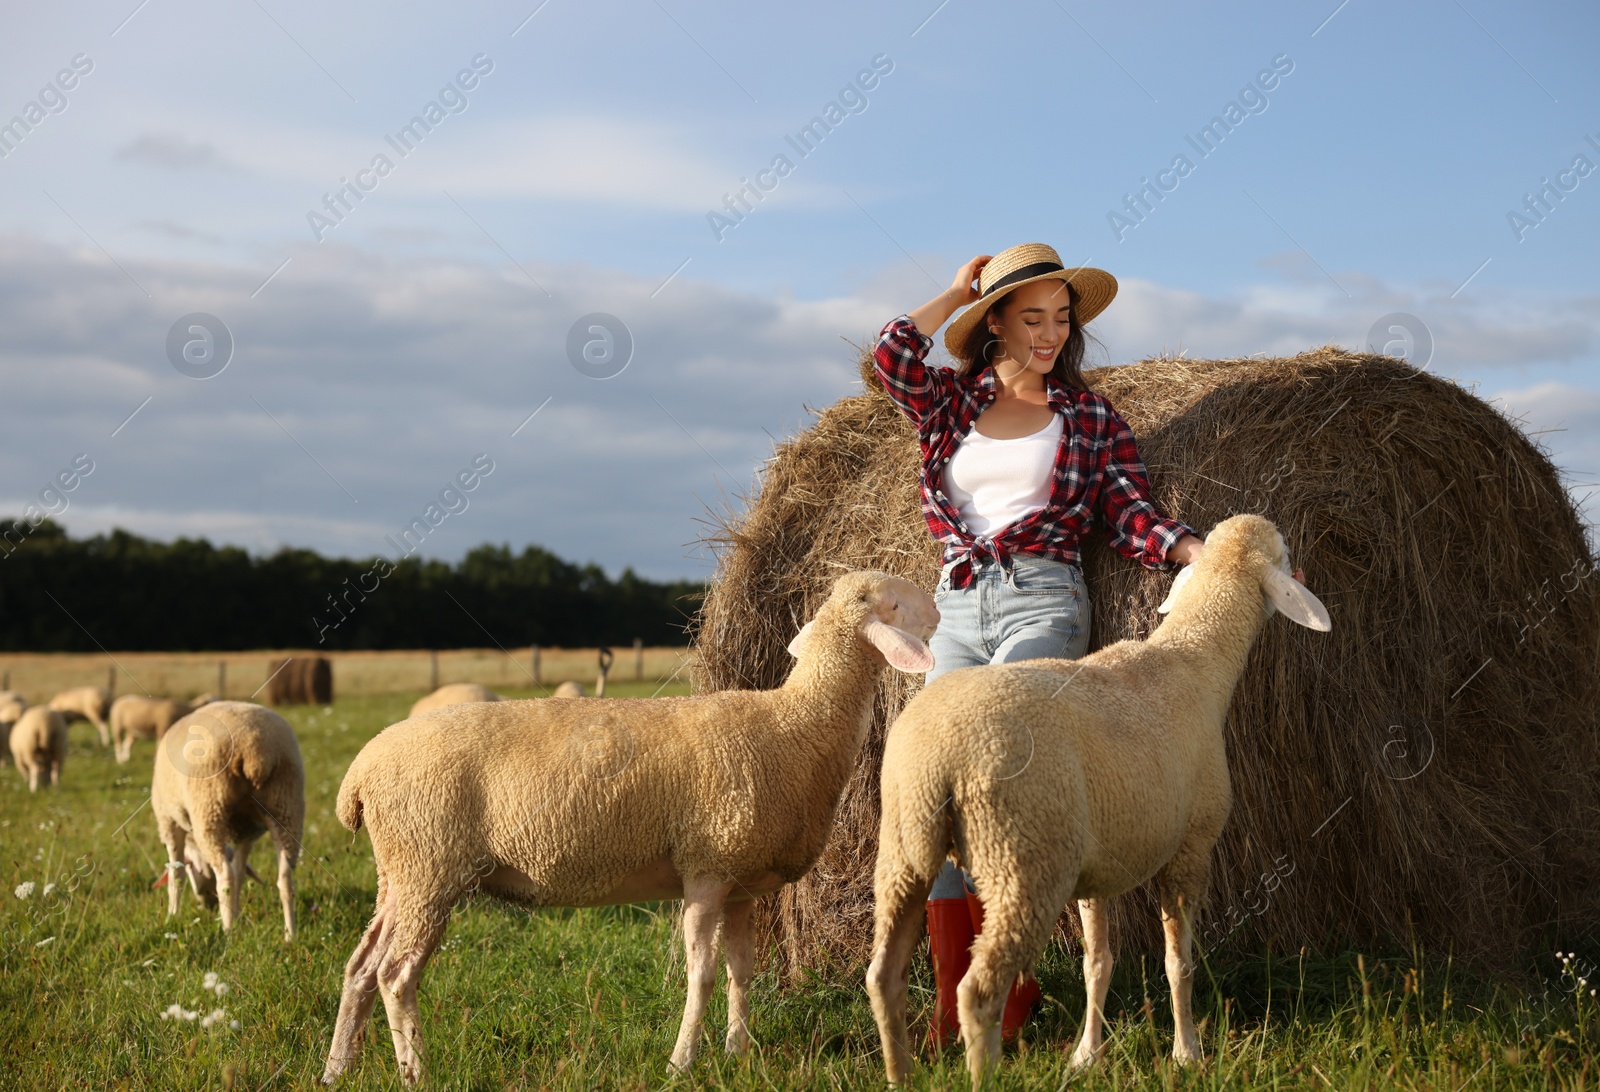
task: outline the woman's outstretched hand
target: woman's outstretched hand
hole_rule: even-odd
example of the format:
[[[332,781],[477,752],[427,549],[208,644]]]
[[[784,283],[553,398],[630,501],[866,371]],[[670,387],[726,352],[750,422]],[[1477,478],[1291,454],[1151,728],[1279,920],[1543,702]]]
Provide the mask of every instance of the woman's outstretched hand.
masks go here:
[[[930,336],[946,323],[958,309],[976,301],[980,295],[974,283],[982,269],[991,259],[991,255],[979,255],[971,259],[960,268],[951,286],[926,304],[910,312],[909,316],[920,332]]]

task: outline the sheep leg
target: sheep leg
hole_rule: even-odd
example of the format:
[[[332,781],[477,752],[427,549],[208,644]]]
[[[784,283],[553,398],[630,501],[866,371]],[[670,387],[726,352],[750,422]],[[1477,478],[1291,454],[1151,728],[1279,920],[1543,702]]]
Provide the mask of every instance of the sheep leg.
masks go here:
[[[984,902],[984,929],[973,942],[973,961],[954,993],[966,1048],[966,1069],[973,1079],[974,1090],[982,1086],[1000,1060],[1000,1023],[1010,985],[1037,960],[1056,918],[1052,907],[1062,905],[1056,894],[1059,884],[1041,868],[1036,875],[1023,877],[1024,883]],[[981,893],[985,874],[1019,874],[1019,868],[984,868],[981,861],[973,860],[973,876]],[[1036,878],[1046,881],[1041,890],[1033,884]]]
[[[30,765],[28,772],[29,780],[29,788],[30,792],[36,792],[38,788],[39,773],[39,769],[37,765]]]
[[[1099,1059],[1103,1052],[1102,1034],[1103,1008],[1111,976],[1113,958],[1109,941],[1107,901],[1103,899],[1081,899],[1079,905],[1084,947],[1083,966],[1086,990],[1086,1009],[1082,1034],[1069,1062],[1070,1068],[1075,1069],[1090,1065]]]
[[[906,1023],[906,1003],[911,956],[923,932],[927,898],[932,882],[920,882],[909,872],[898,881],[888,879],[887,871],[879,870],[874,953],[867,975],[866,986],[878,1025],[889,1084],[899,1084],[908,1079],[912,1065]],[[886,851],[880,848],[880,863]]]
[[[738,1056],[746,1055],[752,1040],[749,1028],[749,988],[753,973],[754,951],[750,920],[754,905],[754,899],[725,903],[722,921],[722,934],[728,977],[728,1026],[725,1044],[725,1052]]]
[[[184,861],[186,834],[182,827],[175,823],[163,822],[161,826],[161,839],[168,852],[167,875],[168,917],[174,917],[178,911],[184,874],[188,871]]]
[[[215,831],[223,827],[222,821],[208,816],[193,816],[194,826],[191,835],[211,869],[215,878],[218,904],[222,927],[225,932],[231,930],[237,906],[235,892],[236,888],[233,864],[228,855],[225,841],[215,836]],[[195,892],[199,896],[198,885]]]
[[[715,984],[717,955],[716,930],[731,884],[712,877],[698,876],[684,880],[684,940],[688,979],[687,998],[679,1035],[670,1060],[672,1067],[679,1071],[687,1070],[692,1064],[698,1049],[699,1034],[706,1007]]]
[[[293,872],[294,862],[290,848],[275,838],[277,842],[278,878],[278,887],[284,920],[285,941],[294,940],[296,930],[295,891]]]
[[[1193,979],[1192,940],[1190,913],[1197,901],[1187,893],[1173,892],[1163,883],[1161,894],[1161,910],[1165,940],[1165,965],[1170,987],[1175,1026],[1173,1058],[1182,1065],[1201,1060],[1191,1004],[1191,994]]]
[[[456,896],[435,892],[428,895],[398,900],[392,942],[378,969],[377,982],[384,1001],[401,1076],[410,1086],[419,1083],[424,1076],[420,1028],[420,1012],[417,1000],[418,985],[427,961],[442,939]]]
[[[249,875],[247,861],[254,844],[254,839],[236,844],[233,858],[231,862],[234,871],[231,889],[232,904],[231,917],[236,921],[240,915],[242,895]]]
[[[384,877],[378,877],[377,907],[371,922],[347,963],[338,1016],[322,1081],[326,1085],[333,1084],[356,1058],[363,1040],[363,1034],[378,995],[378,970],[390,947],[397,903],[390,895]]]
[[[102,746],[110,746],[111,742],[111,738],[108,724],[104,719],[98,716],[92,716],[91,719],[97,729]]]

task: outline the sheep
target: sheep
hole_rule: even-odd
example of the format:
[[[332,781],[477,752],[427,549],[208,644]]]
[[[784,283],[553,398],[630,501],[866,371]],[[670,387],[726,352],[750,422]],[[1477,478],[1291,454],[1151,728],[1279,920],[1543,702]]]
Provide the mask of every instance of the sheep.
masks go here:
[[[0,745],[8,742],[10,730],[28,707],[27,701],[20,692],[12,690],[0,690]],[[9,747],[0,747],[0,753],[9,758]]]
[[[28,777],[30,791],[37,791],[42,773],[45,786],[59,785],[66,748],[67,725],[61,714],[44,706],[34,706],[25,710],[10,730],[9,741],[10,753],[19,771]]]
[[[255,876],[247,862],[253,843],[269,833],[277,849],[278,883],[286,941],[294,939],[296,929],[294,871],[300,851],[304,819],[304,767],[296,735],[282,716],[264,706],[242,701],[214,701],[176,721],[161,738],[155,760],[150,802],[161,841],[167,850],[168,918],[177,913],[184,874],[197,898],[210,908],[219,908],[223,931],[230,931],[239,915],[242,889],[246,876]]]
[[[465,702],[491,702],[501,700],[498,694],[480,684],[472,683],[456,683],[442,686],[431,693],[419,699],[411,708],[408,718],[414,718],[438,708],[451,704]]]
[[[1247,513],[1218,523],[1198,558],[1180,572],[1159,610],[1168,615],[1145,641],[1119,641],[1077,660],[1039,659],[961,669],[939,677],[909,701],[887,733],[882,768],[882,811],[875,875],[875,934],[867,982],[891,1084],[906,1080],[910,1066],[905,1017],[908,961],[922,930],[925,898],[947,855],[971,873],[985,907],[983,930],[973,945],[971,966],[958,987],[959,1018],[974,1088],[1001,1054],[1001,1009],[1011,980],[1035,964],[1067,899],[1077,899],[1083,925],[1087,1012],[1071,1066],[1084,1067],[1100,1057],[1102,1009],[1111,971],[1106,901],[1154,877],[1159,884],[1168,976],[1176,1027],[1173,1057],[1181,1064],[1199,1059],[1190,1000],[1192,919],[1209,885],[1210,853],[1232,807],[1222,723],[1253,642],[1274,609],[1304,627],[1331,630],[1326,608],[1289,573],[1284,539],[1270,521]]]
[[[557,686],[552,696],[558,698],[586,697],[586,692],[582,684],[575,681],[568,680],[561,683]]]
[[[125,695],[116,699],[110,709],[110,730],[115,743],[116,762],[124,764],[130,760],[134,739],[160,739],[173,724],[198,708],[214,700],[208,693],[186,702],[177,700]]]
[[[111,740],[109,718],[112,696],[107,688],[93,686],[84,686],[61,691],[50,700],[49,707],[61,713],[69,725],[78,720],[87,720],[95,726],[99,733],[101,746],[110,746]]]
[[[335,811],[346,828],[368,827],[377,871],[376,913],[347,964],[339,1012],[323,1080],[333,1084],[354,1059],[377,994],[382,991],[401,1076],[411,1084],[423,1078],[417,990],[426,961],[442,939],[452,908],[476,890],[531,906],[594,906],[682,898],[689,991],[670,1065],[686,1071],[698,1053],[700,1025],[716,978],[718,921],[728,963],[728,1052],[743,1055],[750,1044],[748,990],[753,967],[751,901],[805,875],[828,839],[836,806],[865,739],[882,666],[922,673],[934,662],[925,642],[939,620],[931,596],[907,580],[871,571],[846,573],[788,647],[797,661],[781,688],[597,701],[556,698],[456,705],[389,727],[366,744],[343,778]]]

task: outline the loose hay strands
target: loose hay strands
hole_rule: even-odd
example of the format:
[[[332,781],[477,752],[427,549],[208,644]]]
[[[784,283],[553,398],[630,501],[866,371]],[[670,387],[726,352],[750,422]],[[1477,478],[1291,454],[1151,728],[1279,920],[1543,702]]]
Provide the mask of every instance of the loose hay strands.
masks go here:
[[[1585,530],[1548,455],[1498,410],[1454,383],[1383,356],[1326,346],[1288,359],[1200,360],[1166,357],[1086,373],[1091,387],[1109,398],[1137,435],[1159,508],[1205,532],[1231,513],[1257,510],[1276,522],[1336,625],[1319,635],[1271,619],[1254,647],[1225,725],[1235,806],[1217,850],[1201,947],[1266,942],[1280,950],[1391,940],[1498,966],[1524,955],[1533,943],[1600,925],[1600,684],[1600,598]],[[811,428],[776,449],[745,512],[726,514],[709,537],[720,567],[697,623],[697,690],[777,686],[792,665],[784,647],[842,571],[878,567],[933,588],[940,554],[919,512],[916,435],[880,389],[863,355],[864,392],[825,409]],[[868,740],[838,809],[833,836],[814,870],[757,909],[763,940],[777,943],[786,979],[829,966],[854,975],[869,954],[883,732],[921,681],[885,671]],[[1092,648],[1150,633],[1171,578],[1116,555],[1098,522],[1083,557],[1093,608]],[[1152,883],[1114,904],[1112,942],[1154,950],[1161,941]]]

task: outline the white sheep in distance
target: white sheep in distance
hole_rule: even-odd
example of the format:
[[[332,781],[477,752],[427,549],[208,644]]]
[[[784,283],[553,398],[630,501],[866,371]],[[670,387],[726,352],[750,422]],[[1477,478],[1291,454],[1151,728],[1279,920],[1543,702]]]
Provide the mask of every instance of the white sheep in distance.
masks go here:
[[[45,786],[59,785],[67,740],[67,725],[61,714],[44,706],[34,706],[25,710],[11,728],[8,742],[11,755],[20,772],[28,777],[30,791],[37,791],[42,776]]]
[[[177,913],[184,874],[197,898],[210,907],[220,907],[222,928],[230,931],[238,915],[245,875],[255,876],[247,861],[254,841],[269,833],[277,849],[278,883],[286,940],[293,940],[296,926],[293,873],[300,851],[304,819],[304,767],[297,739],[288,722],[272,709],[243,701],[216,701],[190,713],[173,724],[161,738],[155,759],[150,799],[160,838],[167,851],[168,917]]]
[[[947,855],[969,872],[984,903],[984,924],[957,992],[959,1019],[974,1088],[1001,1054],[1001,1010],[1011,981],[1036,963],[1067,900],[1077,899],[1083,926],[1087,1011],[1072,1066],[1085,1066],[1100,1056],[1102,1009],[1111,971],[1106,900],[1157,877],[1176,1030],[1173,1057],[1182,1064],[1200,1057],[1190,1004],[1192,918],[1208,888],[1211,851],[1232,806],[1222,724],[1252,644],[1274,610],[1315,631],[1331,629],[1326,609],[1290,572],[1284,540],[1270,521],[1248,513],[1224,520],[1212,530],[1199,557],[1180,571],[1160,609],[1168,615],[1144,641],[1119,641],[1077,660],[1039,659],[961,669],[939,677],[912,698],[887,732],[882,769],[882,810],[875,878],[875,938],[867,982],[891,1084],[906,1080],[910,1066],[905,1017],[908,963],[923,926],[925,899]]]
[[[214,700],[209,694],[203,694],[187,702],[179,700],[128,695],[118,697],[112,704],[109,717],[111,734],[115,744],[115,758],[118,763],[127,763],[131,757],[132,745],[136,739],[160,740],[173,724],[198,708]]]
[[[567,680],[560,683],[553,692],[552,697],[561,698],[579,698],[587,696],[587,692],[581,683],[571,680]]]
[[[491,702],[501,700],[498,694],[486,687],[475,683],[455,683],[442,686],[420,699],[412,706],[408,718],[413,718],[447,705],[465,702]]]
[[[417,985],[458,901],[475,890],[535,907],[594,906],[682,898],[689,993],[671,1062],[678,1071],[691,1066],[716,972],[718,922],[728,962],[728,1051],[742,1055],[750,1045],[748,989],[755,959],[749,921],[753,900],[805,875],[827,842],[837,805],[865,738],[882,667],[920,673],[933,665],[925,642],[939,620],[932,598],[915,584],[881,572],[854,572],[838,577],[828,598],[788,647],[797,660],[783,686],[770,691],[723,691],[690,696],[593,700],[555,698],[456,705],[390,727],[366,744],[345,775],[335,809],[345,827],[369,831],[377,872],[376,914],[348,962],[324,1083],[333,1083],[355,1058],[377,994],[382,991],[401,1075],[410,1083],[423,1077]]]
[[[69,725],[78,720],[85,720],[93,724],[99,733],[101,746],[111,746],[109,719],[112,697],[110,690],[95,686],[83,686],[61,691],[50,700],[49,707],[61,713]]]

